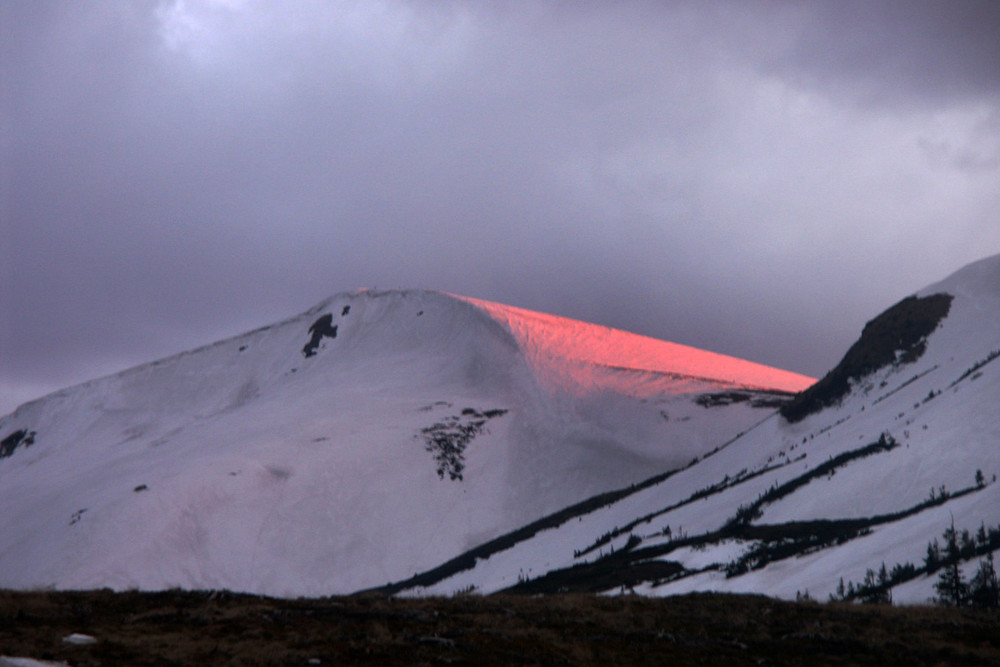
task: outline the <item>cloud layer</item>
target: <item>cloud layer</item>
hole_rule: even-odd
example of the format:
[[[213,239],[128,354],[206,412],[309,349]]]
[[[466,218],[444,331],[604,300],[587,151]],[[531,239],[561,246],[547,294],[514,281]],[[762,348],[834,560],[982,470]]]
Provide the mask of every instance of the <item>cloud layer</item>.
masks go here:
[[[975,259],[1000,250],[1000,7],[994,2],[841,2],[777,3],[304,1],[292,7],[252,0],[4,4],[0,9],[0,179],[0,414],[41,393],[197,345],[299,312],[332,293],[364,286],[440,289],[596,322],[818,376],[834,364],[868,319],[893,302]]]

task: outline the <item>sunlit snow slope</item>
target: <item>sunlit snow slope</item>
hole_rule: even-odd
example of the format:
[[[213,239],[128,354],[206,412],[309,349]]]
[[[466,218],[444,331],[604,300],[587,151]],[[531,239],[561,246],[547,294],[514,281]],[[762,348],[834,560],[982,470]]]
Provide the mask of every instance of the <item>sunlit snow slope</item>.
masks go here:
[[[812,383],[811,379],[738,360],[601,327],[471,299],[424,291],[360,291],[336,296],[300,316],[219,343],[55,393],[0,419],[0,587],[224,588],[278,595],[340,594],[401,579],[574,501],[637,481],[700,456],[766,417],[782,399]]]
[[[663,595],[699,590],[754,592],[791,598],[806,593],[820,600],[854,590],[854,599],[890,594],[896,602],[925,602],[934,596],[940,570],[925,557],[935,539],[944,550],[943,532],[953,524],[965,543],[960,569],[971,580],[982,558],[1000,548],[1000,342],[1000,255],[976,263],[900,302],[872,321],[838,367],[799,400],[753,428],[718,451],[672,475],[626,490],[610,503],[600,498],[494,542],[491,547],[461,556],[388,589],[422,594],[474,589],[485,593],[510,588],[526,592],[571,590],[636,592]],[[865,587],[870,570],[877,587]]]

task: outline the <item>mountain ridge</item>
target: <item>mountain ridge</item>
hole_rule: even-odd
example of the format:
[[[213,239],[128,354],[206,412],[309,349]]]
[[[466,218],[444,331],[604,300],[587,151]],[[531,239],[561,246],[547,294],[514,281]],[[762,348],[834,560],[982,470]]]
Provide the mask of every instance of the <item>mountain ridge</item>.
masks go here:
[[[994,415],[1000,384],[1000,269],[1000,256],[984,259],[914,293],[872,320],[859,344],[877,351],[844,379],[847,389],[793,421],[780,415],[789,389],[754,390],[750,376],[669,374],[656,362],[681,348],[551,316],[424,291],[340,294],[281,324],[46,400],[1,419],[0,502],[19,531],[0,535],[0,587],[218,588],[290,596],[371,590],[406,595],[580,591],[666,595],[699,591],[927,602],[944,562],[969,581],[978,561],[1000,548],[1000,422]],[[949,523],[962,536],[962,555],[957,563],[928,555]],[[931,299],[933,318],[911,309]]]
[[[820,598],[847,595],[923,603],[934,597],[939,563],[926,560],[926,554],[951,524],[967,541],[959,568],[970,581],[979,559],[1000,548],[1000,488],[995,483],[1000,467],[996,443],[1000,441],[1000,427],[993,408],[1000,385],[1000,325],[1000,255],[979,261],[914,294],[914,299],[940,294],[951,295],[950,310],[921,335],[903,341],[891,359],[850,380],[848,393],[793,422],[773,414],[722,447],[669,476],[633,486],[611,503],[600,503],[574,516],[574,521],[547,528],[463,567],[440,572],[436,582],[422,575],[389,587],[390,592],[423,595],[469,590],[485,593],[503,590],[529,592],[633,590],[647,595],[667,595],[694,591],[751,592],[793,598],[805,593]],[[922,354],[908,354],[917,345]]]

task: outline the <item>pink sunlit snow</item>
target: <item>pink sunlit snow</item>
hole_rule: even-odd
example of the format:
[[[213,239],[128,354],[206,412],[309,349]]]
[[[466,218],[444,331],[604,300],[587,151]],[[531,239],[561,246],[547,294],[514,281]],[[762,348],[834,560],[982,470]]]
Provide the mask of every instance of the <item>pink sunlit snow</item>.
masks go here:
[[[610,378],[596,379],[595,374],[601,369],[647,372],[665,376],[656,389],[678,394],[686,391],[684,380],[718,383],[728,388],[755,389],[796,393],[813,384],[815,379],[791,372],[712,352],[615,329],[496,303],[464,297],[457,297],[473,304],[510,329],[536,366],[555,376],[568,376],[582,385],[606,384]],[[619,374],[619,389],[629,391],[625,377]],[[631,391],[639,391],[639,386],[632,386]]]

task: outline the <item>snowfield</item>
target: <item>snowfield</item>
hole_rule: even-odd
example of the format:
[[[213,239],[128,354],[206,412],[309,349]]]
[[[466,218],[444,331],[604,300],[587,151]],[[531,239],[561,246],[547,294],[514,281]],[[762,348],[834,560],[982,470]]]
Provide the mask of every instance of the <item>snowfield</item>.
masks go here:
[[[996,406],[1000,391],[1000,316],[1000,256],[973,264],[914,295],[919,299],[941,294],[951,295],[949,312],[914,348],[922,351],[915,360],[904,362],[907,350],[897,350],[896,361],[852,381],[848,395],[795,423],[775,413],[714,453],[664,479],[611,502],[576,513],[572,518],[471,561],[456,559],[451,567],[398,583],[386,590],[411,594],[447,594],[470,589],[485,593],[512,588],[529,592],[584,590],[668,595],[694,591],[752,592],[791,598],[806,594],[824,600],[837,593],[841,580],[859,587],[870,570],[897,574],[884,586],[898,603],[925,603],[935,595],[936,570],[925,568],[927,549],[953,523],[958,532],[968,531],[976,554],[965,557],[961,568],[970,579],[980,558],[1000,547],[1000,421]]]
[[[282,596],[343,594],[400,580],[569,504],[686,464],[770,415],[777,403],[812,383],[812,379],[720,355],[566,319],[433,291],[360,291],[336,296],[295,318],[215,344],[52,394],[0,419],[0,498],[4,528],[0,533],[0,588],[228,589]]]
[[[388,594],[422,595],[476,592],[632,591],[656,597],[694,591],[751,592],[783,597],[863,599],[875,595],[905,603],[925,603],[934,596],[940,564],[927,554],[952,524],[962,538],[961,571],[970,579],[982,559],[1000,548],[1000,276],[1000,255],[977,262],[903,300],[871,321],[839,366],[821,381],[613,329],[426,290],[339,294],[298,317],[229,340],[53,394],[0,419],[0,586],[10,588],[221,588],[280,596],[316,596],[377,588]]]

